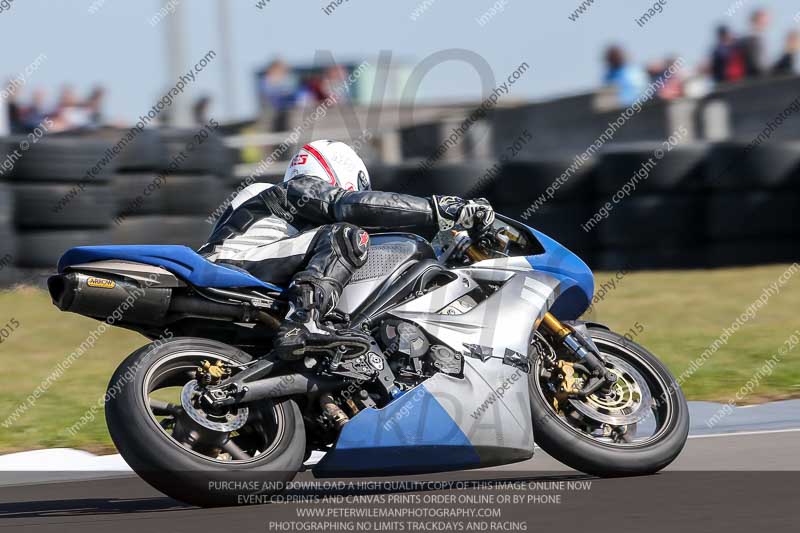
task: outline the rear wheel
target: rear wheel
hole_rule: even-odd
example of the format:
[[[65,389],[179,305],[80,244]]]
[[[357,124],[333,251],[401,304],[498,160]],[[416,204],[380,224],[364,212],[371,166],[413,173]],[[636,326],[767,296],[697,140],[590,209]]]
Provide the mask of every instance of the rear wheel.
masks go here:
[[[279,491],[300,469],[305,451],[305,433],[300,410],[293,400],[255,402],[247,407],[235,407],[223,412],[210,412],[199,400],[198,380],[203,380],[198,368],[206,361],[215,366],[219,363],[236,373],[250,362],[251,358],[240,350],[218,342],[192,338],[179,338],[159,345],[155,343],[137,350],[120,365],[110,382],[106,410],[106,419],[112,439],[125,460],[145,480],[157,489],[178,500],[200,506],[231,505],[264,501],[264,497]],[[254,495],[258,498],[243,498]]]
[[[530,377],[530,393],[535,441],[547,453],[565,464],[582,472],[605,477],[650,474],[663,469],[677,457],[686,442],[689,425],[688,406],[680,388],[664,365],[646,349],[620,335],[601,328],[589,327],[589,334],[606,361],[606,367],[617,376],[617,382],[606,390],[581,399],[566,396],[561,388],[581,388],[584,382],[582,372],[565,357],[553,350],[544,338],[538,336],[534,343],[537,356]]]

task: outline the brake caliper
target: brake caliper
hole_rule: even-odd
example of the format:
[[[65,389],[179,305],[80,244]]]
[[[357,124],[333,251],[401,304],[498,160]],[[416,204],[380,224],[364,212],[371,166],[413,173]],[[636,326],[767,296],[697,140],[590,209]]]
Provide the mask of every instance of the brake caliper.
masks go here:
[[[197,369],[197,379],[198,383],[204,386],[217,385],[222,379],[231,375],[231,371],[220,359],[213,364],[206,360],[205,359]]]

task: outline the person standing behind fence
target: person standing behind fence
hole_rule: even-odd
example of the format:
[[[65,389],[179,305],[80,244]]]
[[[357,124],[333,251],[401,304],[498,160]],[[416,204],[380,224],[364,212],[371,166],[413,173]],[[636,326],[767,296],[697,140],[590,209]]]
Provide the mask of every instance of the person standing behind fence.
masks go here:
[[[719,83],[732,82],[740,80],[745,77],[745,65],[743,55],[737,44],[736,40],[731,30],[726,26],[722,25],[717,28],[717,42],[712,52],[711,63],[711,74],[715,83]]]
[[[795,72],[795,57],[800,48],[800,33],[796,30],[792,30],[787,35],[783,54],[773,67],[772,71],[774,75],[783,76],[793,75]]]
[[[770,21],[768,12],[764,9],[757,9],[751,16],[750,21],[751,33],[739,41],[739,48],[743,56],[745,67],[745,74],[747,78],[759,77],[765,75],[768,71],[766,55],[766,48],[763,35],[769,25]]]
[[[88,126],[94,128],[98,128],[103,126],[105,121],[103,114],[103,107],[105,96],[105,89],[101,86],[98,85],[93,88],[88,97],[84,105],[86,109],[88,120]]]
[[[633,103],[644,91],[647,85],[647,76],[644,70],[628,63],[625,53],[621,47],[616,45],[612,45],[606,49],[605,60],[607,69],[604,78],[604,84],[617,88],[620,103],[627,106]]]
[[[272,112],[271,131],[286,131],[288,127],[289,112],[295,105],[299,96],[297,80],[286,63],[278,59],[272,62],[264,72],[259,89],[263,107]]]
[[[23,132],[29,132],[40,126],[49,115],[48,111],[45,109],[47,98],[47,94],[44,89],[38,88],[33,91],[30,105],[21,110],[21,127]]]

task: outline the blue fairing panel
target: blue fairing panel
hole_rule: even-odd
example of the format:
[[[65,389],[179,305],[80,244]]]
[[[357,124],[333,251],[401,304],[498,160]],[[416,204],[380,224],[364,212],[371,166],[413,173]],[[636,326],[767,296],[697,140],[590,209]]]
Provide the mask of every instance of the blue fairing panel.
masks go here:
[[[264,288],[273,291],[283,291],[280,287],[260,280],[245,272],[219,264],[210,262],[186,246],[148,245],[132,245],[128,246],[92,246],[71,248],[61,257],[58,267],[60,273],[71,266],[85,263],[108,260],[120,260],[136,262],[164,268],[194,286],[206,288]]]
[[[480,463],[479,455],[461,429],[424,385],[420,385],[381,409],[368,408],[358,413],[343,429],[335,446],[314,469],[314,474],[320,477],[389,473],[406,474],[454,470],[477,467]]]
[[[535,270],[546,272],[559,279],[562,283],[561,294],[550,310],[559,320],[573,320],[579,318],[590,305],[594,291],[594,277],[592,271],[579,257],[555,240],[536,230],[528,227],[545,250],[545,253],[526,257],[528,261]]]

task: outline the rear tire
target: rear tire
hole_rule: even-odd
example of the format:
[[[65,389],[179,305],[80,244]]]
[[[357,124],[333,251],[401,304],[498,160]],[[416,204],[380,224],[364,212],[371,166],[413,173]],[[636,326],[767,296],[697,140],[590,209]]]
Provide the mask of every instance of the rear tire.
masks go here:
[[[145,402],[145,396],[142,392],[149,368],[157,368],[160,361],[183,352],[200,352],[204,356],[226,360],[234,363],[248,363],[252,358],[239,349],[214,341],[196,338],[177,338],[159,345],[155,343],[143,347],[132,354],[120,365],[111,379],[105,411],[108,428],[115,445],[123,457],[136,473],[156,489],[175,499],[191,504],[207,507],[255,503],[239,496],[259,495],[258,503],[280,490],[294,477],[301,467],[306,450],[303,420],[297,404],[288,398],[271,406],[285,422],[281,436],[265,456],[244,462],[212,460],[181,446],[159,426]]]
[[[656,357],[641,346],[616,333],[597,327],[588,327],[589,333],[602,352],[604,345],[616,345],[635,353],[667,387],[668,398],[673,408],[660,436],[639,445],[634,443],[621,446],[603,443],[577,431],[556,414],[552,405],[546,402],[538,383],[538,372],[532,372],[529,379],[531,404],[535,442],[547,453],[564,464],[585,473],[602,477],[630,476],[652,474],[669,465],[679,454],[685,445],[689,428],[689,417],[688,406],[679,386],[667,369]]]

